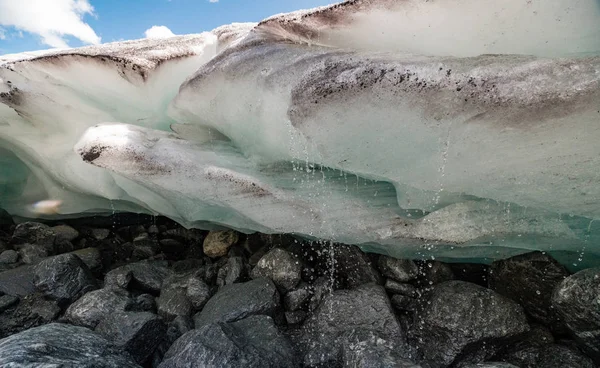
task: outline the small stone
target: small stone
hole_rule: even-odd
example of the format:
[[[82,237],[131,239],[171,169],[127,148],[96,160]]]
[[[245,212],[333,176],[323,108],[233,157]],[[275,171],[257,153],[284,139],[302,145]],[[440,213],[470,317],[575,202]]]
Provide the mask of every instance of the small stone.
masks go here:
[[[160,234],[158,233],[160,232],[158,226],[154,225],[152,225],[148,227],[148,233],[152,235]]]
[[[90,328],[94,328],[104,319],[114,313],[130,310],[134,305],[133,301],[129,298],[129,293],[123,290],[117,289],[107,289],[105,288],[89,292],[69,306],[65,313],[65,319],[70,323],[76,325]]]
[[[321,303],[323,298],[333,290],[328,279],[324,277],[319,277],[311,286],[311,295],[312,293],[311,299],[309,303],[309,311],[313,312],[318,308]]]
[[[508,363],[500,362],[486,362],[487,363],[466,364],[468,365],[461,366],[461,368],[521,368],[519,367]]]
[[[153,248],[149,246],[134,246],[134,247],[132,255],[133,259],[138,260],[144,260],[152,257],[156,255],[156,254]]]
[[[394,308],[401,311],[415,311],[417,306],[416,300],[410,297],[403,295],[397,294],[399,295],[393,295],[391,298],[391,303]]]
[[[286,321],[288,325],[296,325],[302,323],[307,317],[307,312],[306,312],[302,310],[298,310],[296,311],[286,311],[285,314]]]
[[[121,312],[112,314],[99,323],[95,330],[97,332],[109,341],[128,352],[140,365],[146,361],[161,342],[166,332],[167,328],[166,324],[157,316],[151,313],[145,312]]]
[[[107,239],[110,235],[110,230],[101,228],[94,228],[90,230],[91,237],[96,240],[102,240]]]
[[[302,284],[295,289],[288,292],[284,297],[284,302],[285,310],[290,311],[295,311],[306,308],[312,294],[310,289],[310,285],[306,284]]]
[[[2,295],[4,296],[0,296],[0,313],[14,305],[19,302],[19,298],[14,296],[6,295]]]
[[[166,262],[156,261],[143,261],[132,263],[110,271],[105,277],[105,286],[110,286],[115,285],[119,287],[130,277],[131,282],[128,282],[126,288],[134,288],[144,292],[148,292],[157,294],[160,292],[163,282],[172,272],[166,266]]]
[[[263,277],[271,279],[275,284],[277,286],[283,290],[291,290],[300,282],[301,278],[302,266],[299,260],[290,253],[280,248],[274,248],[262,257],[254,269],[252,270],[251,277],[255,279]]]
[[[418,296],[417,289],[413,286],[409,284],[401,283],[393,280],[387,279],[384,288],[389,292],[393,294],[398,294],[413,298],[415,298]]]
[[[161,251],[165,254],[171,259],[181,259],[188,249],[187,245],[177,240],[166,238],[168,239],[163,239],[159,241],[159,246]]]
[[[30,264],[35,264],[48,257],[50,254],[47,249],[41,246],[33,244],[26,243],[24,244],[15,245],[15,248],[18,252],[23,263]]]
[[[180,227],[164,231],[162,235],[166,238],[171,238],[187,244],[194,244],[201,243],[204,239],[204,232],[200,230],[196,229],[187,229]],[[228,232],[234,233],[237,237],[237,233],[233,231]]]
[[[229,248],[238,242],[239,237],[237,232],[230,230],[226,231],[212,231],[208,234],[204,240],[203,246],[203,250],[205,254],[209,257],[213,258],[220,257],[227,255]]]
[[[12,250],[7,250],[1,253],[0,254],[0,264],[13,264],[18,262],[18,259],[19,255],[16,251]]]
[[[454,280],[454,274],[451,267],[444,263],[437,261],[426,261],[421,270],[424,281],[426,287],[438,284],[444,282]]]
[[[280,311],[280,296],[273,282],[268,279],[257,279],[244,283],[237,283],[223,287],[219,292],[208,301],[200,313],[197,313],[194,317],[196,328],[199,328],[207,324],[218,322],[229,322],[241,319],[251,315],[268,315],[272,317],[276,317]]]
[[[54,254],[54,244],[56,235],[49,226],[40,223],[32,222],[26,222],[17,225],[13,233],[11,241],[14,244],[23,244],[27,243],[34,244],[44,249],[48,255]]]
[[[232,257],[228,258],[226,266],[225,285],[229,285],[234,283],[239,282],[244,278],[245,274],[245,267],[244,262],[242,257],[236,257]]]
[[[199,278],[195,277],[190,277],[187,284],[186,295],[192,304],[195,310],[201,310],[208,301],[212,295],[211,291],[209,287],[204,281]]]
[[[134,298],[135,309],[136,311],[156,313],[156,301],[155,299],[152,295],[148,294],[141,294]]]
[[[418,268],[415,263],[411,260],[402,259],[398,259],[382,255],[379,257],[378,266],[380,271],[384,276],[399,282],[408,282],[416,279],[419,272]]]
[[[83,262],[80,258],[72,254],[62,254],[44,260],[34,267],[34,284],[39,291],[48,297],[57,301],[60,305],[64,306],[69,304],[76,300],[84,294],[98,288],[96,281],[88,267]]]
[[[49,228],[56,234],[56,240],[64,240],[70,242],[74,241],[78,236],[79,238],[79,233],[77,230],[70,226],[66,225],[60,225]]]
[[[158,314],[168,321],[173,320],[176,316],[190,317],[193,311],[193,306],[186,294],[186,290],[179,288],[166,288],[161,291],[160,295],[156,300]]]
[[[97,272],[102,270],[102,256],[98,248],[86,248],[82,249],[76,250],[70,253],[74,255],[81,259],[92,272]]]

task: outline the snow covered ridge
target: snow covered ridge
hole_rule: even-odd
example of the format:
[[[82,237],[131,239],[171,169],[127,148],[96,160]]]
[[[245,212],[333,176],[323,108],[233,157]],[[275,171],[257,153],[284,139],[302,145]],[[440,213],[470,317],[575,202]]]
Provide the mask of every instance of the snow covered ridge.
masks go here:
[[[62,199],[61,216],[122,210],[164,214],[190,227],[224,225],[244,231],[283,232],[364,245],[367,249],[399,256],[431,256],[453,258],[498,258],[532,249],[599,251],[588,244],[600,244],[600,186],[597,168],[600,163],[600,47],[600,11],[593,0],[505,1],[501,10],[495,1],[356,1],[269,18],[257,26],[245,24],[225,26],[208,33],[157,40],[132,41],[16,58],[0,66],[0,207],[25,217],[27,205],[42,198]]]

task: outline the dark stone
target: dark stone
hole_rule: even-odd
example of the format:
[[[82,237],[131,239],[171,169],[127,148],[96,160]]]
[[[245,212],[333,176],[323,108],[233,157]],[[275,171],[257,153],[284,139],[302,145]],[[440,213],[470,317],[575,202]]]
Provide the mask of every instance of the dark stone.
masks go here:
[[[491,265],[489,273],[489,287],[502,295],[512,299],[522,305],[529,316],[534,320],[545,325],[552,326],[554,330],[560,330],[560,321],[551,305],[552,294],[555,287],[570,275],[566,269],[550,256],[539,252],[534,252],[521,255],[504,260],[495,262]]]
[[[536,367],[539,356],[540,348],[554,343],[554,338],[551,332],[545,327],[538,325],[533,325],[530,331],[520,336],[517,340],[502,347],[492,360],[512,363],[520,367]]]
[[[134,304],[130,297],[128,292],[120,289],[109,289],[105,288],[89,292],[69,306],[65,313],[64,317],[69,323],[90,328],[94,328],[104,319],[117,312],[127,311],[134,307]]]
[[[522,368],[524,367],[519,367],[508,363],[500,362],[488,362],[484,363],[478,363],[463,365],[461,365],[461,368]]]
[[[166,262],[156,261],[142,261],[123,266],[108,272],[105,278],[105,286],[115,286],[138,290],[157,294],[160,292],[163,282],[172,272],[166,266]],[[123,286],[123,281],[128,279],[132,281]]]
[[[12,217],[8,212],[3,209],[0,208],[0,229],[7,229],[14,225],[14,222]]]
[[[132,254],[132,258],[135,260],[145,260],[149,258],[153,257],[157,254],[156,253],[152,247],[148,246],[142,246],[134,245],[133,251]]]
[[[417,306],[417,302],[418,301],[413,298],[404,295],[396,294],[398,295],[393,295],[391,298],[391,303],[394,308],[401,311],[409,311],[411,312],[416,310]]]
[[[182,273],[190,271],[199,269],[200,268],[204,265],[204,261],[202,259],[190,258],[192,259],[187,259],[175,262],[172,266],[171,268],[174,272],[178,273]]]
[[[285,310],[290,311],[295,311],[306,308],[312,294],[310,285],[306,284],[300,284],[298,288],[290,291],[284,296],[284,304]]]
[[[341,287],[348,288],[354,288],[364,284],[372,283],[381,284],[381,277],[379,273],[373,265],[368,255],[363,252],[356,246],[337,244],[328,251],[333,251],[333,257],[335,265],[332,269],[334,274],[334,279],[338,282]]]
[[[195,310],[201,310],[208,301],[212,295],[211,289],[209,287],[205,282],[198,277],[190,277],[187,282],[186,295],[192,304]]]
[[[420,271],[422,279],[421,281],[424,286],[430,286],[438,284],[444,282],[454,280],[455,277],[451,267],[447,264],[437,261],[427,261],[420,267]]]
[[[166,353],[176,340],[178,339],[186,333],[194,329],[193,319],[189,318],[178,316],[168,324],[167,331],[162,341],[155,351],[152,357],[152,367],[158,367]]]
[[[392,294],[398,294],[406,296],[413,298],[416,298],[418,295],[417,289],[412,285],[404,283],[400,283],[391,279],[386,281],[384,286],[387,291]]]
[[[109,237],[110,235],[110,230],[102,228],[91,228],[89,231],[89,236],[96,240],[103,240]]]
[[[19,298],[14,296],[7,295],[3,295],[1,296],[0,297],[0,313],[11,307],[17,303],[19,302]]]
[[[387,256],[381,255],[378,261],[378,267],[382,275],[393,280],[403,283],[415,280],[419,274],[418,266],[411,260],[403,259],[398,259]]]
[[[92,272],[97,272],[101,271],[103,266],[102,262],[102,258],[100,250],[96,248],[84,248],[70,252],[80,258]]]
[[[257,279],[244,283],[239,283],[226,286],[223,288],[207,302],[202,311],[194,316],[196,328],[200,328],[207,324],[218,322],[230,322],[239,320],[252,315],[268,315],[272,317],[278,317],[281,308],[280,296],[273,282],[268,279]]]
[[[243,259],[242,257],[236,257],[232,257],[228,258],[227,263],[225,267],[226,271],[225,280],[225,285],[229,285],[238,282],[242,281],[246,274],[246,271]]]
[[[0,340],[0,366],[5,367],[65,367],[98,368],[139,368],[135,361],[97,334],[85,328],[55,323],[34,328]]]
[[[15,245],[15,248],[19,254],[22,262],[28,264],[34,264],[39,262],[49,256],[51,253],[48,252],[47,249],[41,246],[34,244],[24,243],[26,244],[21,244]]]
[[[152,295],[148,294],[141,294],[136,296],[134,300],[135,307],[135,311],[156,313],[157,308],[155,299]]]
[[[488,275],[489,271],[489,267],[488,265],[473,263],[451,263],[447,265],[451,268],[456,280],[464,281],[477,284],[481,286],[487,287],[489,278]]]
[[[595,368],[596,366],[593,361],[578,350],[564,345],[553,344],[540,348],[538,361],[536,367],[553,368]]]
[[[76,248],[71,242],[66,240],[57,238],[55,241],[55,254],[61,254],[71,252],[72,252],[77,249]]]
[[[260,259],[251,274],[252,278],[260,278],[265,277],[270,279],[282,290],[291,290],[300,282],[301,276],[302,266],[299,259],[287,251],[279,248],[275,248],[271,250]]]
[[[175,342],[166,354],[160,368],[226,367],[262,368],[267,367],[297,367],[298,363],[290,342],[283,334],[278,331],[270,317],[266,316],[251,316],[240,321],[229,323],[212,323],[187,333]]]
[[[56,235],[48,225],[35,222],[26,222],[17,225],[13,233],[11,242],[14,244],[26,244],[24,243],[34,244],[46,250],[47,254],[50,255],[54,254],[54,244]]]
[[[202,243],[205,237],[205,232],[197,229],[186,229],[182,227],[179,227],[175,229],[166,230],[162,235],[166,238],[171,238],[187,244],[197,244]]]
[[[394,341],[381,336],[377,332],[365,330],[353,330],[343,335],[341,366],[345,367],[360,368],[420,368],[422,367],[405,358],[398,348],[398,344]]]
[[[59,225],[51,228],[50,229],[54,232],[56,236],[56,240],[64,240],[70,242],[74,240],[79,237],[79,233],[77,230],[70,226],[66,225]]]
[[[188,249],[188,245],[185,244],[174,239],[165,239],[159,240],[160,250],[171,259],[181,259],[186,253]]]
[[[309,304],[309,311],[314,311],[318,308],[321,303],[323,298],[329,293],[333,291],[329,280],[323,277],[319,277],[311,286],[310,290],[312,295]]]
[[[3,264],[11,264],[16,263],[18,262],[18,258],[19,256],[17,252],[13,250],[6,250],[1,253],[0,254],[0,263]]]
[[[462,362],[479,362],[494,355],[501,344],[505,344],[517,336],[529,330],[525,315],[521,307],[511,300],[478,285],[460,281],[449,281],[436,286],[430,294],[426,296],[426,300],[415,314],[415,326],[413,330],[413,335],[425,359],[431,363],[433,367],[445,367],[455,363],[460,356]]]
[[[82,260],[78,257],[72,254],[62,254],[44,260],[34,267],[34,284],[39,291],[48,297],[57,301],[59,305],[66,306],[79,298],[84,294],[98,288],[96,281],[91,272]]]
[[[563,280],[555,289],[552,298],[552,304],[564,323],[569,332],[589,356],[593,358],[596,364],[600,364],[600,311],[598,302],[600,295],[600,268],[593,268],[581,271]]]
[[[405,344],[405,338],[401,328],[393,312],[388,298],[383,287],[373,284],[366,284],[351,290],[338,290],[324,297],[323,301],[311,317],[307,319],[303,325],[304,337],[302,342],[304,354],[304,364],[309,366],[321,364],[332,361],[339,361],[341,357],[344,334],[349,333],[354,330],[374,331],[383,337],[394,341],[400,350]]]
[[[35,293],[36,289],[33,283],[33,266],[22,266],[6,271],[0,272],[0,292],[11,295],[20,296],[24,296]]]
[[[0,338],[20,332],[40,325],[49,323],[57,318],[60,312],[60,308],[55,301],[46,301],[41,294],[34,294],[23,297],[18,304],[12,306],[0,314]]]
[[[307,317],[307,312],[306,312],[302,310],[298,310],[296,311],[286,311],[285,314],[285,318],[288,325],[296,325],[302,323]]]
[[[193,306],[186,294],[186,290],[181,288],[166,288],[161,291],[160,295],[156,300],[158,314],[168,321],[173,320],[176,316],[190,317],[193,312]]]
[[[97,332],[117,346],[128,352],[138,363],[142,364],[147,360],[162,341],[167,329],[166,324],[157,316],[151,313],[145,312],[121,312],[112,314],[99,323],[95,330]]]

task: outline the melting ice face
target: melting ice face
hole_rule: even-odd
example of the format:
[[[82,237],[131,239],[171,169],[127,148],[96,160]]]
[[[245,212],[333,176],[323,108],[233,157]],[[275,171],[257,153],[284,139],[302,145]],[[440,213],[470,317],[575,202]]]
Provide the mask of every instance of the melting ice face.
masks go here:
[[[600,217],[600,145],[600,5],[596,0],[508,1],[378,1],[349,1],[332,6],[271,17],[258,25],[238,24],[222,27],[208,33],[161,40],[132,41],[64,51],[54,54],[0,57],[0,161],[10,169],[0,170],[0,205],[15,214],[24,214],[25,204],[45,198],[60,198],[62,216],[122,210],[164,214],[188,226],[226,225],[244,231],[283,232],[362,245],[368,249],[398,256],[431,256],[458,259],[500,258],[533,249],[598,252],[600,230],[595,220]]]

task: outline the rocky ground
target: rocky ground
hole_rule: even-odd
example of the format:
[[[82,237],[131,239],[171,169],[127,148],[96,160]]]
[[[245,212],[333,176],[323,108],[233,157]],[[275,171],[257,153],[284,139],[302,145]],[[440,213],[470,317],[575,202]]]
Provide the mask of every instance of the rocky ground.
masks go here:
[[[10,217],[0,215],[0,367],[33,367],[44,366],[81,367],[383,367],[591,368],[600,363],[600,268],[584,270],[573,275],[548,255],[536,252],[487,265],[413,261],[363,253],[359,248],[345,245],[302,241],[286,235],[245,235],[230,231],[187,230],[165,219],[128,215],[47,223],[26,222],[15,225]]]

